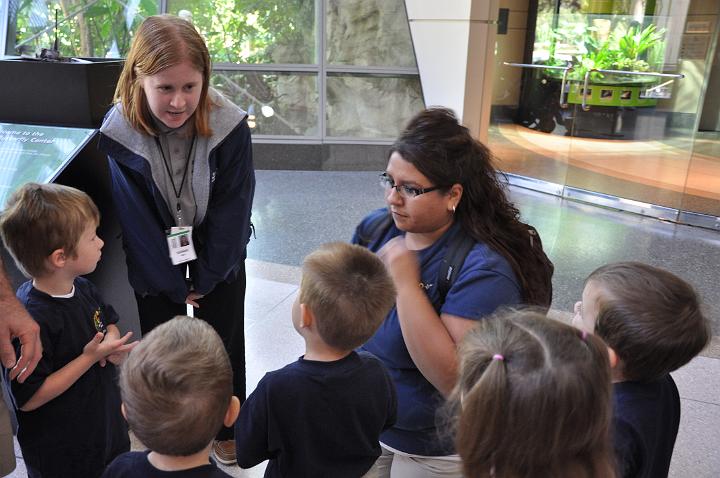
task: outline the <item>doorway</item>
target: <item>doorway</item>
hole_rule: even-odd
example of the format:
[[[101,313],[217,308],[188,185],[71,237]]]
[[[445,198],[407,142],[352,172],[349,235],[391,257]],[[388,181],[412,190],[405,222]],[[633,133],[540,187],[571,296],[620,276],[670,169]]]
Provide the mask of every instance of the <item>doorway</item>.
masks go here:
[[[526,5],[503,0],[499,4],[509,22],[498,34],[489,144],[502,170],[510,174],[511,181],[564,196],[648,215],[716,228],[720,223],[720,127],[720,90],[720,68],[716,63],[720,0],[676,0],[668,3],[649,0],[601,1],[529,0]]]

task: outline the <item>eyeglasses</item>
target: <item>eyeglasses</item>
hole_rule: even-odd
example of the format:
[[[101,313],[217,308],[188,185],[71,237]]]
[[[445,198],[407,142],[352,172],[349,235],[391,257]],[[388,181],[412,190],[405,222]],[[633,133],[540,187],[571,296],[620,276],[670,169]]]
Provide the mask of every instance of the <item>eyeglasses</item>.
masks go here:
[[[386,173],[382,173],[380,176],[380,185],[386,190],[393,188],[404,198],[413,198],[423,194],[443,188],[445,186],[436,186],[425,188],[417,188],[406,185],[396,185],[393,179]]]

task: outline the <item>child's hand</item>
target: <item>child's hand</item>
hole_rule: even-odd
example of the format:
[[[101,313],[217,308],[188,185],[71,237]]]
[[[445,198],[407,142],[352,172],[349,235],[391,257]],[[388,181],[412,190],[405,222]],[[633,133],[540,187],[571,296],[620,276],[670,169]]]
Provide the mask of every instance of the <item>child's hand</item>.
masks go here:
[[[115,353],[111,354],[106,357],[106,360],[115,365],[121,365],[127,356],[129,352],[124,352],[122,353]],[[133,347],[138,343],[137,341],[127,345],[132,345]]]
[[[102,366],[104,366],[106,358],[111,355],[118,354],[127,354],[138,342],[127,343],[133,332],[129,332],[117,339],[113,339],[103,340],[105,334],[98,332],[84,348],[83,353],[91,358],[95,362],[100,361]]]

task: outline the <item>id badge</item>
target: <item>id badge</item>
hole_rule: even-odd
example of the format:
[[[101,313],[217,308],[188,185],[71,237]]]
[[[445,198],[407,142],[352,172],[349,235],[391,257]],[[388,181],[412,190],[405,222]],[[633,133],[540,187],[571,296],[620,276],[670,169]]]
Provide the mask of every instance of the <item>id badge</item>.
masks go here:
[[[167,237],[170,258],[173,265],[177,265],[191,261],[197,258],[192,239],[192,227],[171,227]]]

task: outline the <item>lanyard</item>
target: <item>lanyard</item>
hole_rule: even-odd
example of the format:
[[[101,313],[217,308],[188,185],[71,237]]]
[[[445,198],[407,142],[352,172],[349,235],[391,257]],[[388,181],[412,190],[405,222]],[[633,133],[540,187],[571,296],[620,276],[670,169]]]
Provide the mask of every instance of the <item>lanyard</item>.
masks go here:
[[[181,206],[180,199],[187,175],[189,167],[190,158],[194,149],[196,138],[194,134],[188,151],[183,174],[180,185],[178,189],[175,185],[172,171],[169,163],[165,156],[160,140],[157,136],[155,138],[157,146],[160,152],[174,192],[176,199],[176,208],[178,224],[182,222]]]

